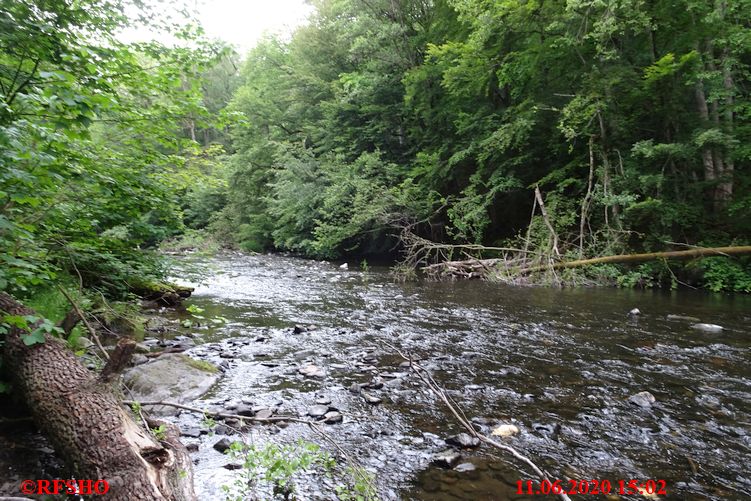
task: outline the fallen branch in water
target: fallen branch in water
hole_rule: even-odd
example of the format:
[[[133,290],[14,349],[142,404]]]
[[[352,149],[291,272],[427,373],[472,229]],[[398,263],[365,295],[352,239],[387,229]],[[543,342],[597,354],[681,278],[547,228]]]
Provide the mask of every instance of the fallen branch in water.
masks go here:
[[[606,256],[595,258],[559,262],[548,265],[542,265],[530,267],[519,270],[519,274],[524,274],[551,269],[561,269],[581,267],[590,265],[614,263],[637,263],[660,259],[688,259],[702,257],[739,255],[746,254],[751,254],[751,246],[727,246],[729,247],[697,248],[681,251],[672,251],[649,253]]]
[[[405,360],[408,361],[412,370],[425,385],[445,404],[456,419],[471,435],[486,444],[496,448],[507,452],[530,467],[535,473],[541,481],[545,480],[553,484],[548,475],[529,458],[512,447],[492,439],[478,432],[464,413],[457,405],[438,384],[430,374],[428,370],[415,361],[412,357],[404,354],[398,349],[392,345],[384,342],[383,344],[394,351]],[[557,496],[564,501],[571,501],[569,497],[563,492]]]

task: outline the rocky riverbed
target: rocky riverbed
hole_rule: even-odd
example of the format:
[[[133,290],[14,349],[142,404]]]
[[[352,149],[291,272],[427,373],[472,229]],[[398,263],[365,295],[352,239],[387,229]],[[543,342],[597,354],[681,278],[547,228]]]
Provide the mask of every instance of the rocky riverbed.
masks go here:
[[[747,465],[751,457],[751,370],[749,366],[751,298],[713,296],[688,292],[521,289],[480,282],[395,284],[384,270],[359,271],[353,262],[346,271],[337,265],[277,256],[229,255],[199,262],[208,276],[186,303],[194,312],[165,312],[149,326],[143,349],[172,349],[215,368],[205,375],[217,380],[202,397],[185,399],[192,406],[235,414],[262,417],[280,414],[315,420],[350,455],[373,474],[382,499],[546,499],[517,493],[517,481],[535,478],[528,469],[501,452],[477,446],[449,416],[444,407],[409,370],[392,346],[419,359],[484,434],[499,430],[497,437],[530,456],[555,478],[629,480],[665,479],[669,499],[747,499],[751,494]],[[194,458],[199,499],[224,499],[223,489],[240,475],[236,461],[214,446],[243,438],[253,443],[295,443],[300,437],[336,451],[303,423],[254,424],[237,434],[238,422],[212,423],[199,414],[186,411],[172,417],[180,426]],[[332,499],[333,480],[304,474],[297,483],[299,499]],[[146,368],[152,363],[144,354],[136,360]],[[696,328],[697,324],[717,325],[723,329]],[[610,498],[645,499],[641,495]]]

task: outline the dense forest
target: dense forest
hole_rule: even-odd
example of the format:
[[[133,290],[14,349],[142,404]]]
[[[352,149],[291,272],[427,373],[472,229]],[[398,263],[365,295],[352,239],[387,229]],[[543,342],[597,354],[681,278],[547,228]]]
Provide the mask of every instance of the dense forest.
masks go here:
[[[320,1],[309,24],[297,30],[289,41],[269,37],[248,54],[226,110],[234,120],[226,145],[227,184],[193,190],[188,208],[194,228],[207,224],[219,239],[252,251],[283,250],[318,257],[393,253],[401,248],[393,237],[407,226],[421,237],[444,243],[520,246],[576,257],[671,249],[678,243],[700,246],[747,244],[750,232],[748,84],[750,6],[744,2],[604,2],[366,1]],[[748,261],[713,258],[690,263],[677,273],[713,289],[751,291]],[[586,272],[627,285],[675,284],[676,276],[663,262],[624,269],[602,267]],[[535,187],[540,189],[549,225],[535,208]]]
[[[134,10],[123,2],[3,1],[0,36],[0,260],[0,288],[23,295],[63,279],[118,297],[164,275],[164,263],[154,251],[162,241],[184,234],[182,246],[205,240],[250,251],[286,251],[318,258],[399,258],[407,238],[458,248],[441,256],[494,257],[485,247],[519,248],[560,259],[749,243],[751,216],[749,121],[750,6],[746,1],[617,2],[590,0],[561,2],[453,0],[317,0],[310,20],[288,37],[268,36],[247,54],[238,55],[219,42],[208,42],[184,12]],[[716,290],[751,291],[748,258],[714,257],[671,266],[660,260],[631,267],[595,266],[580,274],[625,286],[676,285],[678,278]],[[121,42],[123,28],[137,24],[172,34],[175,44]]]

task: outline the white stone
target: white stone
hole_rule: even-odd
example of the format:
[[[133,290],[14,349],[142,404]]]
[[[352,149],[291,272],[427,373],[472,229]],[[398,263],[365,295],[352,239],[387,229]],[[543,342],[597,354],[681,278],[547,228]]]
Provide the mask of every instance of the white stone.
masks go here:
[[[519,428],[513,424],[504,424],[497,427],[492,431],[492,435],[496,436],[505,437],[514,436],[520,432]]]

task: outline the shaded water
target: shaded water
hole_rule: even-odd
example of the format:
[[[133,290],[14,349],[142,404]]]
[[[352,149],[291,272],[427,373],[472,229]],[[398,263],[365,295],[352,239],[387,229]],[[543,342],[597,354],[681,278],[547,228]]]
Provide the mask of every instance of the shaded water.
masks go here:
[[[444,409],[403,366],[385,342],[415,355],[486,434],[496,422],[515,423],[522,432],[507,441],[546,468],[553,478],[631,480],[663,479],[671,499],[746,499],[751,497],[751,369],[749,365],[751,297],[727,297],[694,292],[662,292],[603,289],[563,290],[509,287],[481,282],[395,284],[384,270],[342,270],[332,264],[275,256],[231,256],[209,259],[210,278],[197,288],[190,302],[206,309],[205,316],[222,315],[230,323],[202,333],[207,343],[190,350],[192,355],[226,365],[228,371],[203,404],[232,407],[240,400],[281,412],[304,415],[317,397],[326,396],[346,416],[342,424],[326,425],[329,432],[365,466],[377,474],[380,495],[387,499],[520,499],[515,482],[534,478],[530,471],[493,449],[462,450],[463,462],[471,462],[476,469],[462,472],[431,466],[432,455],[446,449],[444,439],[460,431]],[[202,437],[196,456],[196,483],[201,498],[218,498],[220,486],[235,474],[222,468],[228,460],[210,447],[217,439]],[[302,424],[285,427],[257,427],[256,439],[286,441],[302,435],[316,441]],[[373,376],[383,377],[384,388],[368,391],[384,400],[374,407],[349,390],[353,382],[369,382]],[[668,314],[690,316],[726,327],[721,333],[711,334],[691,329],[691,320],[668,320]],[[649,390],[657,399],[650,409],[628,402],[629,395]],[[304,378],[297,369],[310,362],[324,370],[323,378]],[[324,498],[314,481],[300,493],[302,499]],[[292,334],[293,325],[315,326],[303,334]],[[626,313],[636,306],[643,314],[631,321]],[[182,426],[197,424],[196,417],[182,416]]]

